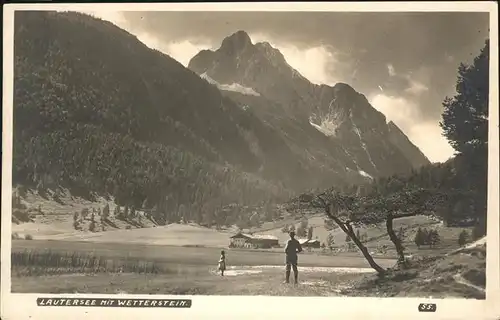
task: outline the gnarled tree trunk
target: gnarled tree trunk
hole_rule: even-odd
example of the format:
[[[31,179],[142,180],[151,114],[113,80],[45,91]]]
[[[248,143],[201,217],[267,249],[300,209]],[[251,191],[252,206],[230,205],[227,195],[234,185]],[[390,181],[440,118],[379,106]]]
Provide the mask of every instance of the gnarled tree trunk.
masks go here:
[[[380,275],[384,275],[386,272],[386,270],[376,263],[373,258],[368,251],[368,250],[361,242],[357,237],[349,222],[345,223],[335,216],[330,212],[330,208],[325,206],[325,211],[328,217],[335,221],[340,228],[348,235],[360,250],[364,257],[368,262],[371,267]]]
[[[393,243],[396,249],[396,250],[398,257],[398,265],[402,266],[403,267],[407,267],[407,264],[404,253],[404,248],[401,242],[401,241],[394,231],[393,226],[393,220],[397,218],[407,217],[417,215],[412,213],[413,214],[404,214],[398,215],[388,214],[386,220],[386,228],[390,239]]]
[[[368,250],[362,243],[355,234],[354,230],[353,230],[351,225],[347,222],[345,225],[347,232],[343,229],[350,237],[352,240],[360,250],[365,258],[368,262],[372,268],[376,270],[378,274],[384,274],[386,270],[384,269],[375,262],[373,258],[368,251]]]

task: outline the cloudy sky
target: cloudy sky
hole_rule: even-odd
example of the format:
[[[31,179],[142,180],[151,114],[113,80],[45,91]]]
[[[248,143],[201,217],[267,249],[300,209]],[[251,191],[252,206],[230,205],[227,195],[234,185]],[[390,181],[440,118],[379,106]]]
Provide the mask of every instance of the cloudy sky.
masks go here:
[[[312,82],[332,85],[339,81],[347,83],[366,96],[373,106],[398,125],[431,161],[444,161],[453,155],[453,150],[442,135],[439,126],[443,98],[454,94],[458,66],[460,62],[470,63],[482,47],[488,34],[488,13],[448,12],[409,13],[283,12],[109,12],[91,12],[117,25],[136,35],[144,43],[169,55],[186,66],[192,57],[202,49],[217,49],[225,37],[239,30],[245,30],[254,42],[267,41],[283,53],[288,63]]]

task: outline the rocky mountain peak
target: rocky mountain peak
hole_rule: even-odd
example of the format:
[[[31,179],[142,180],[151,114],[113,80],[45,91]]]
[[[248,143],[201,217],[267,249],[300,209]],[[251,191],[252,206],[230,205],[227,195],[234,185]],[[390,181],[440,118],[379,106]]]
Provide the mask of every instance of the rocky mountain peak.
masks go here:
[[[277,49],[271,46],[270,43],[266,42],[260,42],[255,45],[255,46],[260,53],[265,57],[275,66],[282,66],[287,65],[285,66],[289,67],[282,53]]]
[[[373,107],[364,95],[358,92],[349,84],[340,82],[333,86],[313,84],[287,63],[283,54],[268,42],[260,42],[253,44],[247,32],[239,31],[224,39],[220,48],[213,52],[201,52],[191,60],[189,67],[192,71],[226,85],[219,87],[228,92],[227,86],[246,87],[246,91],[241,90],[239,95],[232,94],[231,98],[240,103],[244,107],[251,106],[252,112],[276,128],[282,128],[284,140],[289,139],[289,145],[302,149],[307,148],[313,162],[324,161],[322,165],[333,168],[339,172],[349,169],[359,175],[381,176],[407,171],[412,167],[416,167],[429,162],[394,123],[388,125],[385,116]],[[339,163],[329,163],[332,157]],[[259,95],[249,95],[253,91]]]
[[[232,55],[242,51],[249,47],[253,46],[252,42],[248,34],[244,30],[240,30],[225,38],[222,42],[220,49],[223,52],[227,54]]]
[[[339,94],[354,95],[356,96],[360,94],[353,88],[348,84],[340,82],[338,83],[337,83],[333,86],[334,92],[335,94]]]

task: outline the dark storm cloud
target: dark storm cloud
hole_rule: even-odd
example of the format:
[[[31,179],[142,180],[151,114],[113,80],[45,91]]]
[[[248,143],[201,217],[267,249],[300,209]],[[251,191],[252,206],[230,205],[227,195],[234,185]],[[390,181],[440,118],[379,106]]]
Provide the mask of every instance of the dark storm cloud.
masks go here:
[[[123,14],[128,24],[135,30],[149,33],[165,43],[185,40],[196,41],[202,39],[218,47],[223,38],[238,30],[262,34],[281,43],[285,42],[303,48],[322,45],[337,53],[338,60],[343,66],[330,71],[340,73],[345,78],[349,78],[352,85],[358,90],[367,95],[380,92],[379,85],[388,94],[406,97],[417,102],[423,120],[437,120],[441,113],[441,102],[446,95],[452,94],[458,65],[461,61],[469,62],[480,50],[488,33],[488,13],[472,13],[460,12],[446,13],[438,12],[416,13],[350,13],[328,12],[124,12]],[[410,93],[412,84],[419,83],[428,89],[424,94]],[[388,71],[388,64],[392,65],[396,74],[391,76]]]

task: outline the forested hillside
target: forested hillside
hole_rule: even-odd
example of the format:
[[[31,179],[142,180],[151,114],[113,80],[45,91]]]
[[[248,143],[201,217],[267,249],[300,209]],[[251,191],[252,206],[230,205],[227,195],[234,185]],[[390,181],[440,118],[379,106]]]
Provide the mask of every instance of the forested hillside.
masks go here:
[[[17,12],[15,22],[14,154],[13,163],[13,182],[40,189],[64,186],[81,195],[108,194],[115,196],[119,205],[140,208],[156,208],[159,221],[178,220],[180,204],[186,206],[187,219],[201,221],[205,215],[213,215],[217,208],[235,202],[243,205],[280,199],[289,196],[289,191],[279,183],[267,181],[252,175],[261,165],[247,143],[240,128],[245,126],[250,130],[263,124],[247,116],[230,100],[222,96],[218,90],[171,58],[157,51],[149,49],[132,35],[107,22],[77,13]]]

